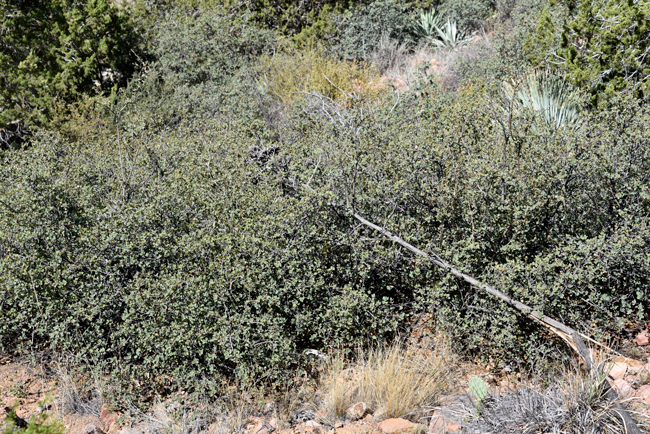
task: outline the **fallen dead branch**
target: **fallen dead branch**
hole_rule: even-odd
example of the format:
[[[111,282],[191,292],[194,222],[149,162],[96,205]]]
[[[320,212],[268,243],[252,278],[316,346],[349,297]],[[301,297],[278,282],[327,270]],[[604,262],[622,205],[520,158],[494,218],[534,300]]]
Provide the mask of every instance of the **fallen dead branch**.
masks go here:
[[[381,233],[388,238],[419,256],[429,259],[432,263],[441,268],[447,270],[453,275],[467,282],[474,287],[484,291],[500,299],[548,328],[564,340],[584,361],[589,370],[595,369],[591,354],[584,343],[583,338],[612,352],[608,347],[549,317],[544,315],[527,305],[511,298],[502,292],[460,271],[440,258],[436,255],[430,255],[408,243],[385,229],[367,220],[355,212],[354,217],[363,224]],[[628,434],[642,434],[634,421],[624,409],[618,404],[614,404],[613,409],[621,420]],[[604,382],[607,398],[612,402],[617,399],[617,395],[608,382]]]

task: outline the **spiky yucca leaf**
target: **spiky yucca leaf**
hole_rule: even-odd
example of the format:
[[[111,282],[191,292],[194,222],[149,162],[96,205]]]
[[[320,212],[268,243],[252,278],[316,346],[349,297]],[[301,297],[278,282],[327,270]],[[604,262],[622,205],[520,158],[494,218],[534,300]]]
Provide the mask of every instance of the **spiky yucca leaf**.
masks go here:
[[[580,93],[561,77],[554,75],[548,71],[536,71],[529,74],[518,84],[514,82],[505,82],[503,88],[508,99],[513,99],[513,109],[520,111],[525,109],[541,114],[547,125],[553,128],[557,128],[574,125],[578,119]]]
[[[455,49],[463,47],[473,39],[474,34],[468,34],[463,30],[459,30],[455,21],[452,21],[448,18],[443,28],[437,27],[436,28],[439,37],[430,41],[435,45],[442,48],[448,48]]]
[[[430,11],[421,13],[419,21],[416,21],[415,26],[415,32],[419,37],[424,39],[429,42],[433,41],[436,37],[438,28],[440,23],[440,17],[437,13],[435,9],[431,9]]]

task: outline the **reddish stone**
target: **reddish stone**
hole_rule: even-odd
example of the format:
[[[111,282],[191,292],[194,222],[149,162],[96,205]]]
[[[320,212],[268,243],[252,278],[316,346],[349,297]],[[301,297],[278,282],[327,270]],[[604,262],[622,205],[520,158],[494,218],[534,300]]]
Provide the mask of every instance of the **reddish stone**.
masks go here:
[[[620,396],[624,397],[634,392],[632,388],[628,382],[622,379],[621,379],[613,381],[613,385],[614,387],[619,394]]]
[[[291,433],[308,434],[322,434],[323,431],[321,426],[313,421],[308,421],[297,426]]]
[[[641,346],[645,346],[649,344],[650,344],[650,334],[645,330],[641,332],[640,332],[633,341],[636,345]]]
[[[450,432],[456,432],[461,431],[462,428],[460,424],[451,424],[447,426],[447,431]]]
[[[100,419],[103,425],[104,430],[107,432],[111,432],[117,428],[116,422],[119,415],[116,413],[110,411],[110,407],[106,404],[102,405],[102,410],[100,414]]]
[[[250,416],[248,420],[246,426],[245,432],[249,434],[269,434],[277,429],[271,423],[262,418]]]
[[[413,423],[407,420],[399,418],[394,418],[392,419],[388,419],[378,424],[377,427],[382,433],[391,434],[411,434],[417,432],[424,432],[428,429],[426,426],[421,424]]]
[[[627,364],[619,362],[615,362],[617,363],[613,363],[611,369],[609,373],[609,376],[616,380],[621,380],[627,375],[629,367]]]
[[[394,433],[398,431],[404,430],[415,427],[416,425],[409,421],[401,418],[391,418],[393,419],[388,419],[378,424],[378,428],[383,432],[387,434]]]
[[[374,430],[370,427],[364,426],[351,425],[346,426],[341,428],[337,428],[335,432],[337,434],[363,434],[370,433]]]
[[[650,385],[644,385],[638,389],[635,395],[637,397],[647,403],[650,403]]]
[[[110,413],[110,408],[107,404],[103,404],[102,409],[100,415],[100,419],[105,419]]]

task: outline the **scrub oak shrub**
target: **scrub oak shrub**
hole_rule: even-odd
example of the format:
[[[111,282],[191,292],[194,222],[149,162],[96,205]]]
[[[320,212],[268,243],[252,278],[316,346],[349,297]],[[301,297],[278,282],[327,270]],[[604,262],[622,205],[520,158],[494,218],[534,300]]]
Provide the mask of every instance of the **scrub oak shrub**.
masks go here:
[[[617,332],[619,322],[642,319],[648,313],[648,185],[647,108],[629,100],[621,100],[616,111],[585,114],[578,129],[547,129],[542,117],[526,116],[505,124],[483,89],[452,95],[432,86],[404,97],[401,105],[384,93],[374,107],[340,107],[355,124],[297,106],[278,136],[253,111],[229,118],[188,118],[172,129],[143,130],[131,119],[122,119],[120,135],[70,141],[42,131],[28,150],[6,152],[1,166],[0,211],[0,333],[3,349],[32,346],[70,353],[110,371],[123,394],[138,390],[135,381],[155,382],[158,393],[182,390],[218,391],[224,380],[287,382],[301,365],[303,349],[354,348],[360,340],[379,341],[404,328],[418,315],[433,312],[454,337],[456,348],[481,356],[497,356],[506,362],[530,362],[555,346],[546,333],[511,308],[441,272],[355,221],[352,210],[513,296],[582,331],[604,339]]]
[[[400,282],[411,262],[400,258],[390,270],[376,270],[366,262],[364,250],[352,247],[344,240],[349,224],[327,206],[327,194],[299,195],[295,186],[306,181],[308,174],[293,173],[289,156],[250,152],[260,143],[248,133],[248,125],[222,127],[216,122],[200,132],[182,127],[148,139],[147,133],[125,132],[119,142],[67,142],[52,134],[39,135],[30,149],[9,153],[2,167],[2,174],[13,174],[3,182],[1,223],[0,278],[5,291],[1,300],[3,349],[27,345],[68,352],[81,359],[106,367],[124,393],[138,381],[154,381],[158,390],[192,389],[209,383],[220,387],[222,379],[280,381],[290,379],[304,348],[354,347],[360,338],[384,339],[405,319],[410,284]]]
[[[190,14],[176,8],[157,22],[152,32],[149,50],[152,60],[133,76],[126,87],[104,98],[78,102],[72,108],[68,117],[62,116],[57,119],[56,126],[64,136],[71,139],[88,133],[89,128],[109,129],[113,135],[123,130],[155,132],[176,128],[183,122],[221,118],[244,118],[252,112],[259,112],[259,101],[252,97],[251,88],[255,87],[251,78],[254,64],[261,55],[270,52],[275,46],[276,41],[272,34],[240,20],[235,25],[220,10],[210,10]]]
[[[157,25],[151,51],[156,60],[148,65],[129,85],[128,91],[116,101],[116,105],[127,105],[131,118],[152,118],[157,125],[168,125],[176,123],[181,119],[201,117],[220,111],[226,99],[241,85],[242,77],[239,73],[246,67],[250,67],[257,57],[270,51],[276,42],[270,33],[245,22],[232,23],[228,17],[216,10],[208,10],[202,13],[189,15],[178,11],[162,20]]]
[[[353,9],[344,14],[335,15],[331,18],[337,30],[336,35],[330,41],[332,51],[337,55],[345,59],[368,60],[380,44],[381,37],[385,35],[399,42],[412,41],[413,21],[416,16],[415,6],[404,3],[400,3],[389,0],[379,0]]]
[[[360,133],[355,136],[339,128],[327,147],[322,132],[316,141],[331,154],[341,158],[321,166],[330,185],[337,186],[341,207],[354,206],[355,211],[422,248],[429,249],[465,271],[496,286],[513,297],[579,329],[603,339],[613,336],[623,320],[644,320],[649,308],[646,282],[648,249],[647,214],[650,205],[646,175],[650,161],[644,130],[649,120],[647,108],[628,99],[621,100],[614,110],[585,115],[578,129],[548,129],[541,117],[513,117],[511,125],[500,111],[493,111],[494,98],[477,91],[452,97],[437,90],[418,102],[408,101],[392,112],[366,118]],[[449,276],[440,275],[429,265],[415,260],[411,273],[421,273],[424,298],[413,302],[422,310],[435,310],[449,327],[459,348],[478,354],[492,354],[511,361],[530,361],[554,346],[544,331],[511,308]],[[400,250],[365,227],[358,227],[357,239],[372,239],[367,248],[370,256],[379,245]],[[350,134],[349,142],[340,140],[340,134]]]
[[[606,338],[616,333],[619,322],[642,319],[648,313],[648,231],[650,158],[647,143],[648,107],[626,96],[610,108],[581,113],[576,128],[549,129],[536,113],[509,113],[479,81],[454,94],[432,84],[421,84],[402,94],[380,93],[357,104],[301,99],[286,103],[286,121],[275,125],[267,119],[268,104],[277,103],[260,89],[252,66],[275,45],[272,37],[240,22],[234,25],[214,10],[159,22],[155,61],[130,81],[128,88],[81,112],[65,135],[41,130],[29,148],[4,152],[0,165],[0,350],[34,348],[69,353],[110,373],[119,393],[137,393],[144,382],[161,395],[182,389],[216,394],[226,382],[238,380],[259,384],[291,381],[302,364],[304,349],[355,348],[361,340],[380,341],[404,329],[421,313],[435,313],[440,325],[448,328],[458,349],[515,362],[529,362],[554,345],[545,332],[517,312],[405,252],[351,217],[354,211],[526,303],[586,333]],[[334,70],[351,68],[350,64],[332,63]]]

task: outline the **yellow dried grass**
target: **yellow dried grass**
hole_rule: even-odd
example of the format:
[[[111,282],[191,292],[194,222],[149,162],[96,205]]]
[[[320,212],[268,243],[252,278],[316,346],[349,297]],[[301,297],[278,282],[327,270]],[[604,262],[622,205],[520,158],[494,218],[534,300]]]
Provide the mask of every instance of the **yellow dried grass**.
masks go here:
[[[320,380],[319,389],[321,398],[317,409],[321,419],[331,425],[344,416],[347,409],[356,402],[365,402],[373,411],[375,420],[397,417],[406,417],[416,419],[429,411],[447,385],[451,363],[451,354],[445,346],[427,351],[398,342],[385,346],[378,346],[366,351],[359,351],[355,362],[346,364],[341,356],[336,355],[331,358]]]
[[[262,58],[259,79],[259,84],[266,92],[285,104],[293,102],[304,92],[317,92],[334,100],[340,100],[346,98],[347,94],[357,94],[369,88],[368,84],[378,75],[376,69],[369,64],[343,61],[327,55],[322,48],[312,48],[300,51],[293,49],[288,49],[267,57]]]

